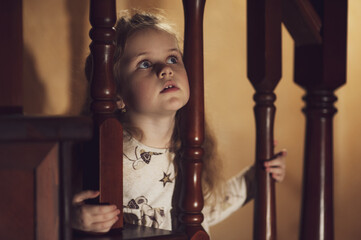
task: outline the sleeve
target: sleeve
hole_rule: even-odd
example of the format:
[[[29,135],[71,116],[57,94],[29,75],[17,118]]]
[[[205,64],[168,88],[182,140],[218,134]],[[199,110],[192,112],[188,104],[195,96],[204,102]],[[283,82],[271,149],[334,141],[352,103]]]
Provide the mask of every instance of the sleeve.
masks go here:
[[[216,200],[210,206],[206,205],[203,210],[204,217],[207,225],[210,226],[214,225],[220,222],[229,216],[253,198],[254,194],[254,180],[255,174],[253,165],[242,171],[224,183],[224,194]]]

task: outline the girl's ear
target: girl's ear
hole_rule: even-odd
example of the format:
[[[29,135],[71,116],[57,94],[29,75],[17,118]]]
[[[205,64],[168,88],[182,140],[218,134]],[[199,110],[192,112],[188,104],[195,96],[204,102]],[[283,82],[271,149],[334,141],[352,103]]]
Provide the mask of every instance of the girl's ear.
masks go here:
[[[120,111],[120,109],[124,109],[125,108],[125,104],[121,97],[118,95],[117,94],[116,101],[117,107]]]

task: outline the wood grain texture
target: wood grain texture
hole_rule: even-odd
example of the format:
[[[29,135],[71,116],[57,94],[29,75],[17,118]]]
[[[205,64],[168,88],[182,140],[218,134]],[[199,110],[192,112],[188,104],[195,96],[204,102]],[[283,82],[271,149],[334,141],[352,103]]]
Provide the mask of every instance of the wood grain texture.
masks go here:
[[[69,140],[82,140],[91,139],[92,135],[91,129],[93,124],[92,120],[88,117],[52,117],[18,116],[4,116],[0,118],[0,142],[19,141],[49,141],[53,140],[55,141],[60,140],[64,141]]]
[[[333,117],[337,110],[334,105],[337,99],[333,92],[346,82],[347,10],[347,1],[333,1],[309,0],[309,9],[314,9],[321,22],[320,34],[322,42],[299,42],[295,47],[295,82],[307,91],[304,98],[306,105],[303,110],[306,117],[306,135],[304,161],[302,207],[301,216],[300,239],[334,240],[333,195]],[[296,24],[288,31],[293,32],[302,31],[303,24]],[[305,15],[303,21],[310,21]],[[299,5],[297,11],[303,11]]]
[[[91,179],[96,178],[98,182],[92,186],[100,190],[100,195],[99,199],[101,203],[115,204],[121,210],[123,206],[123,196],[122,191],[123,187],[122,176],[122,138],[123,136],[122,127],[120,123],[113,114],[116,109],[116,89],[113,74],[113,57],[115,48],[113,41],[115,34],[114,26],[116,21],[116,4],[114,0],[92,0],[90,3],[90,21],[92,28],[90,31],[90,37],[92,40],[90,47],[92,59],[91,94],[92,99],[91,108],[93,114],[94,126],[94,137],[92,145],[96,155],[92,156],[93,160],[89,159],[90,165],[86,168],[89,173],[85,173],[86,178],[85,181],[94,181]],[[121,213],[119,219],[113,228],[121,228],[123,224],[123,218]]]
[[[275,188],[274,181],[269,174],[265,171],[264,162],[271,160],[274,156],[274,138],[273,134],[275,111],[274,101],[277,99],[273,92],[281,77],[281,1],[261,0],[251,0],[247,2],[247,47],[248,77],[256,92],[254,95],[255,105],[254,109],[256,125],[256,147],[255,174],[256,184],[254,210],[253,239],[258,240],[273,240],[277,238],[276,229]]]
[[[205,4],[205,0],[183,0],[185,23],[184,46],[184,59],[185,67],[187,71],[190,88],[190,99],[184,109],[185,118],[183,119],[182,134],[182,141],[183,153],[181,161],[181,171],[182,185],[179,205],[181,211],[179,219],[183,229],[187,234],[190,239],[210,239],[201,225],[203,218],[202,210],[204,203],[201,180],[203,151],[202,146],[204,139],[204,100],[203,45],[203,16]]]
[[[60,211],[59,202],[60,197],[59,192],[59,148],[58,144],[53,144],[41,162],[35,170],[35,188],[36,192],[35,196],[36,202],[36,219],[35,217],[36,225],[36,239],[39,240],[55,239],[59,239],[59,209]]]
[[[332,91],[327,91],[315,92],[309,91],[304,99],[306,103],[304,110],[306,117],[306,140],[304,160],[303,184],[302,207],[301,218],[300,239],[332,240],[334,236],[333,201],[333,117],[336,112],[336,108],[333,105],[337,98],[334,95]]]
[[[2,239],[15,240],[21,239],[28,240],[35,240],[35,213],[34,204],[35,206],[34,197],[35,199],[34,193],[35,189],[34,182],[34,175],[32,170],[27,169],[6,169],[0,168],[0,192],[5,193],[0,200],[0,235]],[[2,160],[3,156],[0,155]]]

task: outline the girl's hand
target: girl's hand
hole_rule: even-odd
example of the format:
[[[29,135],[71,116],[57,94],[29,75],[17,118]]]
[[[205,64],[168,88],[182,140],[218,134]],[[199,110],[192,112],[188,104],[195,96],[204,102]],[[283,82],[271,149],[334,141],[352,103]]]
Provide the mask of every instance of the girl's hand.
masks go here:
[[[74,208],[72,220],[72,227],[78,230],[92,232],[108,232],[113,224],[118,220],[118,215],[121,211],[114,205],[95,205],[85,204],[84,200],[88,199],[95,198],[99,195],[99,191],[83,191],[77,194],[73,198],[73,208]]]
[[[265,162],[264,165],[266,172],[270,173],[271,174],[273,179],[274,179],[278,182],[282,182],[283,181],[285,177],[285,173],[286,169],[285,159],[287,155],[287,151],[286,150],[282,150],[282,151],[275,155],[277,156],[275,159]]]

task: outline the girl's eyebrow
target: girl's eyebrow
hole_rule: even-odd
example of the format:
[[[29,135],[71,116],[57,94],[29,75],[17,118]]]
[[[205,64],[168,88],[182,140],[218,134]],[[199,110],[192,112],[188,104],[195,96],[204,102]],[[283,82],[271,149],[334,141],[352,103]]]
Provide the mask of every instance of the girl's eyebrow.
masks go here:
[[[130,59],[135,59],[140,57],[141,56],[146,55],[150,53],[149,51],[143,51],[145,52],[141,52],[137,54],[134,56],[130,57]],[[167,51],[168,52],[179,52],[180,54],[180,50],[177,48],[172,48]]]
[[[181,55],[182,55],[182,53],[180,49],[178,48],[173,48],[169,50],[169,53],[175,52]]]
[[[150,52],[142,52],[140,53],[139,53],[132,57],[133,58],[139,58],[137,57],[144,55],[146,55]]]
[[[179,52],[181,51],[177,48],[173,48],[168,50],[170,52],[175,52],[173,51]]]
[[[137,54],[132,56],[131,55],[126,57],[125,56],[126,62],[136,61],[134,60],[136,60],[140,57],[144,55],[146,55],[150,52],[141,52]]]

